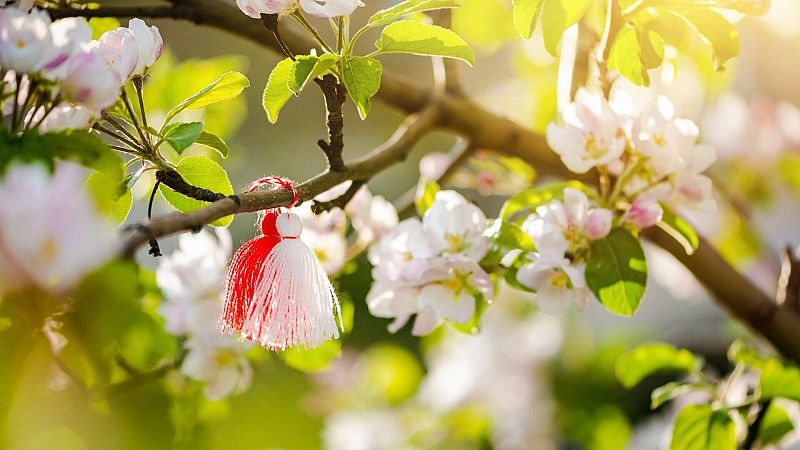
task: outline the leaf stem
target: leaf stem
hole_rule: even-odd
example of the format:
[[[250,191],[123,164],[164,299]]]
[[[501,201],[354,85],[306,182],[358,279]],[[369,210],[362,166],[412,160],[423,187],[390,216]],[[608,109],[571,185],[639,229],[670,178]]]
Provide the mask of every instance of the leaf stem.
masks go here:
[[[297,21],[314,39],[327,53],[335,53],[327,44],[318,33],[314,27],[307,21],[301,12],[298,10],[290,15],[291,17]]]

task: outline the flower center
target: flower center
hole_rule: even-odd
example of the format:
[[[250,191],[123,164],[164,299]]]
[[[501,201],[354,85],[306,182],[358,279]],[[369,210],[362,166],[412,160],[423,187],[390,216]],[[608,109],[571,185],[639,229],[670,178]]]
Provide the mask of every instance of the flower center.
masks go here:
[[[468,283],[468,278],[471,273],[463,273],[457,270],[454,270],[453,276],[448,279],[443,281],[442,284],[445,288],[455,293],[453,300],[457,302],[458,295],[461,291],[465,289]]]
[[[17,40],[15,44],[18,49],[21,49],[25,47],[27,43],[26,42],[24,39],[21,38]]]
[[[569,277],[564,272],[558,271],[553,274],[550,278],[551,286],[562,289],[567,289],[569,286]]]
[[[457,235],[446,233],[445,238],[449,245],[447,252],[451,253],[461,253],[467,249],[467,243],[463,235]]]

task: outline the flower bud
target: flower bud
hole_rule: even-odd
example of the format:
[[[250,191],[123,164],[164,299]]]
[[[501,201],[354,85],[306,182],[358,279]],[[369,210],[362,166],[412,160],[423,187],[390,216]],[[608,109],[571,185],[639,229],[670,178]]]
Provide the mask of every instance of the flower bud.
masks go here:
[[[607,236],[611,229],[612,221],[612,214],[610,210],[602,208],[593,208],[588,213],[584,227],[584,231],[587,238],[591,240],[596,240]]]
[[[144,72],[146,68],[152,66],[158,59],[161,55],[163,51],[163,40],[157,27],[155,26],[148,27],[141,19],[135,18],[130,20],[128,29],[132,32],[138,51],[138,58],[133,73],[140,74]]]
[[[258,19],[263,14],[277,14],[280,16],[284,16],[293,12],[297,7],[297,0],[237,0],[236,3],[240,10],[250,17]]]
[[[625,221],[638,228],[643,229],[657,224],[661,219],[663,211],[657,200],[650,198],[640,198],[635,199],[625,216]]]
[[[68,99],[78,103],[94,111],[99,111],[113,105],[120,93],[122,83],[117,72],[108,66],[98,53],[90,51],[85,51],[70,59],[66,75],[62,83],[62,91]]]

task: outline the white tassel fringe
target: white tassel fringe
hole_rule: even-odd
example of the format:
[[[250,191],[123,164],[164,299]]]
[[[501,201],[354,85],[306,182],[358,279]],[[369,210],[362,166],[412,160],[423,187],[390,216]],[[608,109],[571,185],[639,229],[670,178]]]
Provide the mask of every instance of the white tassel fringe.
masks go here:
[[[301,220],[295,214],[284,214],[292,217],[278,221],[280,233],[286,237],[274,247],[264,263],[261,280],[257,287],[242,329],[242,335],[249,339],[260,342],[266,348],[278,350],[299,346],[309,349],[317,347],[329,339],[335,339],[339,337],[339,327],[343,327],[338,299],[330,280],[312,250],[298,237],[303,227],[294,223],[291,231],[285,232],[279,224]],[[338,328],[335,317],[339,316]]]

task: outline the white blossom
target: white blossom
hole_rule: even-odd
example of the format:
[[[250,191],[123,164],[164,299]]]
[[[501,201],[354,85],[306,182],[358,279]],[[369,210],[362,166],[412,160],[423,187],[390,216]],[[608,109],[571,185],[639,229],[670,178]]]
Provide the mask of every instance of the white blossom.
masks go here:
[[[42,165],[16,165],[10,168],[0,184],[0,204],[4,205],[0,212],[0,292],[33,285],[59,295],[64,293],[74,286],[86,273],[99,266],[112,257],[117,248],[116,234],[113,227],[99,215],[90,196],[86,193],[79,168],[68,164],[58,165],[52,177]]]
[[[284,16],[290,14],[297,8],[298,0],[236,0],[237,5],[241,11],[250,17],[258,19],[260,18],[261,14],[277,14],[280,16]]]
[[[54,67],[64,62],[63,58],[56,54],[50,30],[50,19],[46,12],[36,10],[29,14],[19,9],[13,8],[0,9],[0,66],[8,70],[14,70],[19,73],[27,73],[41,70],[50,64]]]
[[[601,93],[580,88],[576,94],[575,101],[566,107],[562,116],[562,123],[551,123],[547,129],[547,143],[559,155],[566,166],[575,173],[585,173],[593,167],[609,164],[619,159],[625,149],[627,142],[621,119],[613,110]]]
[[[84,129],[88,127],[93,117],[93,112],[87,108],[77,105],[72,105],[67,103],[63,103],[53,108],[53,109],[43,120],[39,128],[41,132],[53,132],[68,129]],[[34,116],[34,124],[44,116],[44,110],[38,109]]]
[[[130,20],[128,28],[133,35],[138,51],[137,61],[133,73],[140,74],[144,73],[146,69],[154,64],[162,54],[164,45],[163,40],[157,27],[153,26],[148,27],[141,19],[135,18]]]
[[[429,244],[436,255],[447,254],[462,255],[474,261],[478,261],[488,252],[488,241],[483,235],[486,225],[486,217],[482,211],[455,191],[438,191],[433,203],[425,213],[422,222]]]
[[[300,0],[300,5],[305,12],[315,17],[328,18],[351,15],[357,7],[365,5],[359,0]]]
[[[121,27],[116,29],[107,31],[102,35],[97,43],[100,53],[103,57],[107,65],[113,69],[118,73],[120,80],[127,81],[136,70],[139,62],[139,56],[138,44],[132,31],[126,28]]]
[[[206,382],[205,395],[214,401],[249,388],[252,376],[252,370],[244,355],[250,344],[239,342],[235,336],[217,332],[217,324],[222,304],[222,281],[227,261],[231,254],[230,233],[225,229],[216,229],[216,239],[204,231],[197,234],[184,234],[180,236],[177,249],[169,256],[162,258],[156,270],[156,280],[164,295],[164,301],[157,310],[165,320],[165,327],[170,333],[187,338],[185,346],[188,351],[180,371],[190,378]]]
[[[489,275],[477,264],[488,250],[488,239],[483,236],[486,226],[486,218],[482,211],[454,191],[440,191],[421,221],[415,218],[405,220],[371,247],[369,253],[374,282],[367,297],[367,303],[371,313],[379,317],[395,318],[388,330],[395,333],[416,313],[416,317],[412,330],[413,335],[426,335],[445,320],[457,323],[468,323],[475,310],[476,298],[482,297],[486,302],[493,299],[493,288]]]
[[[252,369],[249,363],[242,353],[242,344],[228,336],[223,344],[211,346],[196,339],[190,339],[186,344],[188,352],[181,366],[181,371],[191,378],[206,382],[204,393],[210,400],[218,400],[235,393],[241,392],[249,388],[252,380]]]

